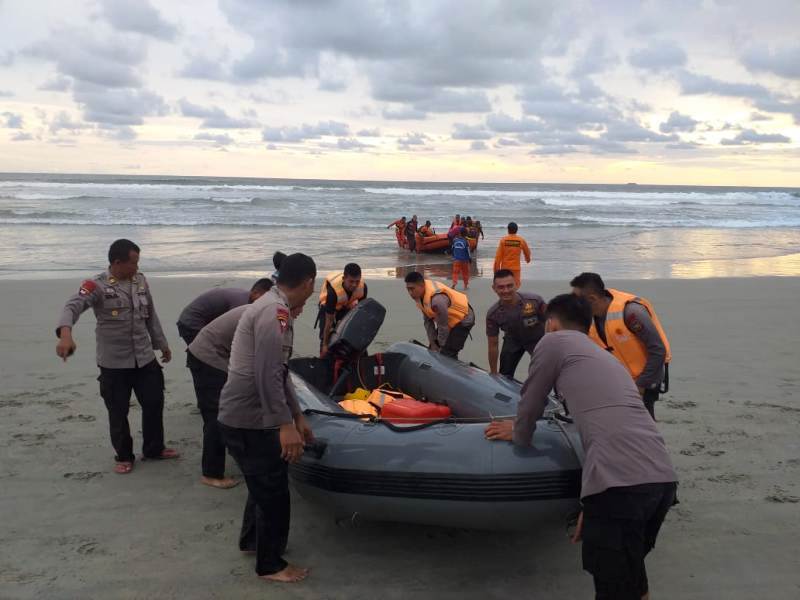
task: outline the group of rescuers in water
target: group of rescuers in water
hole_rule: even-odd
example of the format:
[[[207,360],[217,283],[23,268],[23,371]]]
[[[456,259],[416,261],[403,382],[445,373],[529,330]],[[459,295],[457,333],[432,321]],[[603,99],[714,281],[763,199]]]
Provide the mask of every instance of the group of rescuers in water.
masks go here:
[[[652,548],[667,511],[676,501],[677,477],[655,422],[654,409],[671,356],[669,343],[651,302],[635,294],[606,287],[599,274],[583,272],[570,281],[572,291],[545,302],[540,295],[520,289],[520,269],[509,269],[503,257],[493,275],[492,287],[498,298],[485,315],[490,373],[512,378],[523,353],[532,354],[528,376],[523,384],[516,419],[495,420],[486,427],[486,439],[535,446],[534,430],[553,389],[565,403],[576,425],[585,450],[581,492],[582,509],[573,541],[582,541],[583,567],[593,575],[597,598],[620,599],[649,597],[644,558]],[[225,475],[226,449],[238,464],[248,489],[239,544],[240,550],[256,554],[256,574],[270,581],[297,582],[308,576],[308,569],[287,563],[283,558],[289,531],[288,465],[299,460],[314,435],[301,410],[287,369],[293,346],[293,324],[314,292],[317,265],[308,255],[275,253],[273,261],[276,271],[271,277],[257,280],[251,289],[215,288],[200,295],[183,309],[177,323],[179,335],[188,345],[186,355],[203,421],[202,483],[218,488],[231,488],[240,482]],[[140,247],[126,239],[115,240],[108,251],[109,269],[83,282],[65,305],[56,328],[58,356],[65,361],[77,349],[71,332],[82,313],[91,307],[96,317],[96,351],[101,395],[108,411],[116,474],[131,473],[135,459],[128,417],[131,390],[142,408],[143,460],[178,458],[176,449],[165,447],[163,426],[164,376],[153,350],[160,350],[162,363],[170,362],[171,352],[156,312],[148,281],[138,270]],[[457,359],[477,318],[466,294],[415,271],[405,275],[406,290],[422,314],[430,350]],[[318,300],[321,357],[327,355],[330,336],[337,323],[369,294],[359,266],[353,262],[325,277]],[[528,244],[511,246],[529,257]],[[504,332],[502,349],[498,352],[500,331]]]

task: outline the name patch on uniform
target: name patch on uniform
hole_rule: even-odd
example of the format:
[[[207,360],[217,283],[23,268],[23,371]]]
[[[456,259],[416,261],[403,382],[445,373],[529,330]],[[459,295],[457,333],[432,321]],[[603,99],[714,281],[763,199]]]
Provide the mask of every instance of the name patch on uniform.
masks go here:
[[[530,316],[536,313],[536,306],[534,302],[526,302],[523,306],[522,314],[525,316]]]
[[[510,247],[521,247],[521,245],[520,241],[516,240],[506,240],[504,243],[505,246]]]
[[[284,308],[278,307],[276,313],[276,317],[278,321],[279,325],[281,329],[281,333],[285,333],[285,332],[288,327],[289,319],[290,315],[288,310]]]
[[[86,296],[91,294],[95,291],[96,287],[96,283],[91,280],[85,280],[81,285],[79,289],[79,294],[82,296]]]

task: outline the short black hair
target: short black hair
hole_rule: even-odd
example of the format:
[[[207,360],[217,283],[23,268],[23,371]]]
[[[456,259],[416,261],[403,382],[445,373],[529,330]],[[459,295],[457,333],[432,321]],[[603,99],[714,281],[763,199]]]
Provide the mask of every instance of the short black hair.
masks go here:
[[[587,290],[602,294],[605,290],[605,285],[600,275],[592,272],[584,272],[573,278],[570,284],[571,287],[583,290]]]
[[[593,318],[591,305],[585,299],[574,294],[562,294],[553,298],[548,302],[546,312],[546,318],[553,316],[558,318],[564,328],[578,330],[588,334]]]
[[[417,271],[412,271],[405,276],[405,284],[418,284],[424,282],[424,276]]]
[[[280,251],[276,251],[273,255],[272,259],[273,265],[276,270],[280,270],[282,262],[286,258],[286,254]]]
[[[317,272],[315,262],[311,257],[301,253],[295,253],[288,256],[282,261],[278,277],[278,284],[290,289],[297,288],[309,279],[315,279]]]
[[[263,278],[256,281],[252,287],[250,292],[257,292],[255,291],[263,292],[267,292],[271,289],[273,285],[273,281],[269,278]]]
[[[498,279],[506,277],[514,277],[514,273],[508,269],[501,269],[494,272],[493,281],[495,281]]]
[[[518,230],[518,225],[514,222],[510,222],[507,227],[508,232],[511,234],[516,234]]]
[[[108,260],[110,265],[117,261],[127,263],[130,258],[130,252],[133,251],[140,254],[140,249],[138,245],[127,239],[118,239],[111,244],[108,253]]]
[[[430,220],[426,220],[425,225],[429,226],[430,224],[431,226],[431,222]]]
[[[355,277],[360,278],[362,274],[361,268],[358,264],[354,263],[349,263],[345,265],[343,273],[345,277]]]

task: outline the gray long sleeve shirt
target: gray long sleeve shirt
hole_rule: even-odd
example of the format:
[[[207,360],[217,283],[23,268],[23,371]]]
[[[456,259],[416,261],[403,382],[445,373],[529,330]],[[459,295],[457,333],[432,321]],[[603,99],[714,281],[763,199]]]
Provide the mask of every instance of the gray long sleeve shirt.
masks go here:
[[[56,330],[58,337],[62,327],[73,327],[83,312],[92,307],[96,318],[96,358],[98,366],[106,368],[131,368],[144,366],[155,359],[154,348],[160,350],[168,349],[168,344],[157,315],[147,280],[142,273],[138,273],[130,280],[120,281],[106,271],[84,281],[77,292],[68,300],[63,309]]]
[[[431,319],[426,316],[424,318],[425,329],[430,343],[436,341],[440,347],[445,345],[450,332],[450,328],[448,322],[448,313],[450,305],[450,301],[446,294],[442,293],[438,293],[433,296],[431,300],[431,308],[436,312],[436,319]],[[468,327],[474,325],[475,317],[473,309],[470,307],[468,313],[459,324]]]
[[[239,321],[249,305],[245,304],[232,309],[220,316],[204,327],[200,331],[188,347],[188,351],[196,358],[202,362],[221,371],[227,372],[234,335]]]
[[[626,304],[623,313],[624,322],[628,328],[645,346],[647,357],[643,371],[636,379],[637,386],[644,389],[659,387],[664,378],[664,367],[666,356],[666,348],[647,308],[641,304],[633,301]],[[595,317],[598,334],[605,342],[605,317]]]
[[[288,362],[292,352],[293,338],[293,321],[285,295],[276,286],[246,308],[238,322],[233,338],[228,366],[228,379],[221,393],[218,420],[231,427],[246,429],[268,429],[291,423],[301,413],[294,388],[288,375]]]
[[[190,330],[199,331],[213,320],[234,308],[248,303],[250,291],[240,288],[214,288],[200,295],[185,307],[179,317],[178,321]]]
[[[675,482],[677,478],[662,437],[645,407],[630,374],[618,360],[580,331],[563,330],[547,334],[539,341],[533,353],[528,377],[523,386],[513,433],[513,443],[523,446],[530,446],[538,418],[542,418],[550,390],[556,387],[567,405],[576,425],[585,453],[582,475],[581,497],[597,494],[611,487],[622,487],[648,483]]]

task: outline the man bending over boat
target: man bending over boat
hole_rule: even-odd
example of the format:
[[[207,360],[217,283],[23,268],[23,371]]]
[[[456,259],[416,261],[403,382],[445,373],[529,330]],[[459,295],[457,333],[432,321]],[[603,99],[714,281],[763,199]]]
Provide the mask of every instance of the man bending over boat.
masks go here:
[[[485,431],[489,440],[508,440],[519,446],[530,446],[537,422],[543,415],[550,391],[555,387],[568,406],[580,436],[585,453],[582,475],[581,500],[583,507],[573,541],[582,541],[583,568],[593,575],[597,599],[636,600],[650,597],[644,558],[655,545],[657,535],[669,509],[675,502],[677,478],[662,437],[641,400],[637,387],[625,368],[615,357],[600,347],[587,335],[592,323],[592,309],[586,299],[566,293],[550,300],[546,313],[545,334],[534,350],[528,377],[523,386],[516,419],[492,422]]]
[[[428,337],[430,350],[457,359],[475,322],[475,315],[466,295],[456,291],[446,285],[424,278],[421,273],[414,271],[405,276],[406,289],[423,314],[425,327]]]

